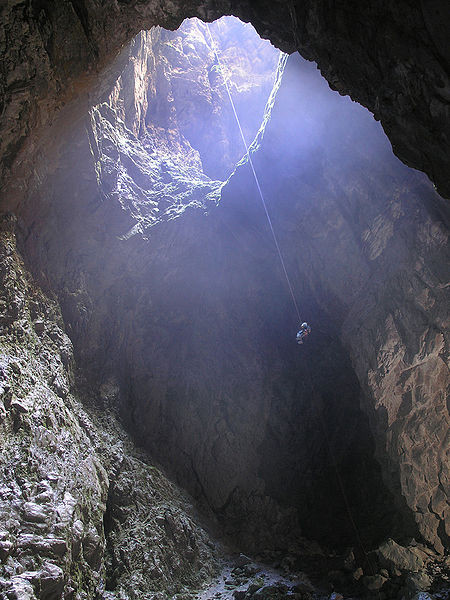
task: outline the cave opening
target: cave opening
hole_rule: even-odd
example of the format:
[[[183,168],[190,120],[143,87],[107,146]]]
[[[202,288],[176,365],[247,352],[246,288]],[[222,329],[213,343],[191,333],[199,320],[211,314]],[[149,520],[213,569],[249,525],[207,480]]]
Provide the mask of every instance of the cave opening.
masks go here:
[[[313,67],[297,57],[292,57],[274,109],[276,122],[267,133],[264,152],[254,155],[268,201],[301,305],[314,327],[313,339],[300,350],[291,343],[298,324],[252,176],[244,161],[221,191],[221,205],[206,207],[208,218],[200,221],[194,214],[191,225],[201,243],[191,240],[188,225],[173,222],[155,244],[163,258],[149,267],[141,264],[136,279],[161,282],[152,296],[152,309],[138,314],[139,339],[127,342],[122,415],[134,435],[204,506],[218,516],[225,531],[247,552],[271,546],[285,547],[302,531],[313,539],[339,549],[355,545],[357,536],[369,548],[391,535],[402,541],[418,533],[402,497],[394,498],[382,478],[369,421],[360,404],[364,394],[338,329],[347,309],[344,290],[333,291],[333,276],[325,285],[311,258],[303,265],[300,256],[310,254],[308,220],[331,222],[324,205],[316,212],[317,196],[330,196],[331,221],[344,210],[351,214],[358,197],[340,205],[346,185],[370,168],[372,174],[364,184],[366,195],[379,194],[382,205],[386,192],[383,184],[374,190],[373,181],[405,170],[393,157],[380,128],[364,109],[330,91]],[[229,16],[218,21],[212,31],[230,73],[220,73],[204,23],[189,19],[176,31],[144,32],[133,42],[131,76],[124,72],[114,97],[121,110],[132,102],[124,97],[136,72],[136,59],[149,39],[163,67],[152,57],[157,80],[148,93],[140,123],[132,123],[138,138],[154,137],[149,154],[158,154],[158,143],[165,149],[159,167],[171,185],[178,175],[166,165],[197,149],[203,174],[225,180],[245,150],[222,78],[229,79],[246,135],[251,140],[257,132],[273,79],[279,52],[263,42],[252,28]],[[364,276],[359,264],[352,275],[345,255],[338,264],[350,297],[359,292]],[[169,220],[182,215],[183,221],[191,220],[174,196],[168,207],[158,199]],[[320,255],[334,250],[321,233]],[[135,182],[147,175],[141,165],[139,177],[128,171]],[[303,211],[300,228],[288,230]],[[289,256],[288,246],[296,246],[299,258]],[[252,62],[257,52],[264,55],[255,68]],[[137,304],[130,291],[124,305]],[[170,263],[178,265],[174,273],[165,271]],[[184,139],[175,143],[174,131]],[[170,252],[164,237],[169,231]],[[127,235],[136,235],[136,224]]]
[[[1,218],[2,264],[16,273],[15,279],[2,274],[9,313],[4,318],[6,357],[0,365],[14,383],[5,388],[5,407],[12,410],[10,454],[21,467],[9,497],[16,496],[14,533],[0,537],[0,557],[12,558],[0,575],[46,593],[46,584],[68,599],[79,584],[80,598],[199,597],[193,591],[217,573],[217,537],[241,556],[228,567],[229,589],[213,588],[225,598],[269,597],[338,598],[337,589],[349,597],[409,598],[432,587],[432,570],[449,543],[445,527],[446,343],[445,276],[447,208],[425,177],[398,162],[381,128],[366,109],[331,90],[314,65],[294,54],[288,59],[269,119],[262,116],[276,76],[279,53],[243,23],[228,17],[211,25],[223,65],[218,65],[201,21],[187,20],[175,32],[157,28],[140,33],[105,72],[99,88],[86,105],[68,105],[45,138],[51,147],[35,163],[36,182],[26,192],[17,217]],[[299,323],[252,172],[254,165],[302,317],[312,325],[312,335],[301,347],[294,340]],[[231,88],[247,141],[260,132],[251,164],[241,159],[245,151],[223,81]],[[272,590],[269,572],[252,571],[260,560],[276,565],[283,574]],[[72,541],[66,564],[56,559],[63,535]],[[289,577],[303,570],[311,576],[295,589]],[[12,251],[15,230],[25,265]],[[50,555],[49,567],[38,554]]]

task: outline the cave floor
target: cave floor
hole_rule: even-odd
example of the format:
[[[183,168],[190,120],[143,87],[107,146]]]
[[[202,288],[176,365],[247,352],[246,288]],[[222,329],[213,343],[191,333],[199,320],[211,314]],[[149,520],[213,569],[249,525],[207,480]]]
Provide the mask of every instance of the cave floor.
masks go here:
[[[326,592],[317,588],[306,574],[302,572],[291,572],[283,574],[278,570],[262,563],[253,561],[242,554],[236,559],[223,561],[222,570],[218,578],[196,596],[196,600],[246,600],[251,598],[272,599],[292,598],[314,600],[343,600],[344,596],[336,592]],[[345,596],[346,600],[357,600],[357,598]]]
[[[357,592],[349,590],[347,585],[340,589],[331,585],[329,577],[324,576],[324,561],[306,561],[305,568],[308,574],[292,565],[286,563],[286,558],[280,562],[274,562],[273,567],[241,554],[231,558],[223,559],[220,575],[206,587],[194,596],[195,600],[283,600],[289,598],[300,600],[361,600],[365,598],[372,598],[376,600],[399,600],[398,591],[391,590],[389,594],[378,590],[367,591],[361,595]],[[424,592],[410,593],[406,595],[400,594],[402,598],[412,598],[416,600],[450,600],[450,588],[442,580],[440,585],[431,594]],[[329,556],[325,561],[330,568]]]

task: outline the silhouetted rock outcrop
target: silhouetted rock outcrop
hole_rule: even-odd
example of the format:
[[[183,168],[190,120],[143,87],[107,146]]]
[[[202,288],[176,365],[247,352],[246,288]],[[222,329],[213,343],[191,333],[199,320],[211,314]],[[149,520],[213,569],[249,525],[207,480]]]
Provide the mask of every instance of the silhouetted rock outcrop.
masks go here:
[[[74,2],[39,2],[29,6],[20,2],[6,1],[1,10],[2,68],[0,72],[0,98],[3,114],[1,134],[2,182],[12,173],[23,178],[38,154],[42,132],[53,123],[56,111],[72,100],[78,106],[86,106],[88,90],[99,98],[107,82],[112,83],[119,73],[107,68],[118,51],[141,30],[157,25],[175,30],[185,17],[197,16],[209,21],[226,14],[232,14],[252,23],[260,34],[288,53],[298,49],[305,58],[316,61],[331,87],[365,105],[380,119],[397,155],[409,165],[425,171],[445,197],[450,194],[448,152],[449,55],[447,37],[449,15],[446,0],[427,2],[394,1],[374,4],[356,2],[339,4],[311,1],[240,2],[207,0],[164,3],[135,0],[120,3],[110,0],[100,5],[89,0]],[[9,191],[9,203],[20,203],[20,189],[13,186]],[[104,70],[99,84],[98,72]]]

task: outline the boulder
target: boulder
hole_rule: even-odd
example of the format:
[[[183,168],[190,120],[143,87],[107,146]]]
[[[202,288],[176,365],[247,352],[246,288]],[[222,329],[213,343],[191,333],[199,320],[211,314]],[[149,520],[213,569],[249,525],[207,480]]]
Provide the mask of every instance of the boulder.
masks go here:
[[[40,600],[60,600],[62,597],[64,586],[64,575],[62,569],[53,563],[45,563],[39,574],[38,579],[40,591]]]
[[[83,555],[85,559],[92,568],[96,570],[99,567],[103,548],[102,547],[101,537],[100,537],[95,529],[91,528],[85,536],[82,543],[83,549]]]
[[[1,597],[10,600],[37,600],[31,582],[20,576],[14,576],[8,581],[0,579],[0,589],[5,590],[6,595]]]
[[[413,592],[423,592],[429,590],[432,582],[429,576],[423,572],[418,573],[413,573],[408,575],[405,582],[407,589]]]
[[[363,577],[362,582],[367,589],[371,591],[377,591],[381,589],[387,580],[386,578],[379,574],[372,576],[367,576]]]
[[[282,600],[285,598],[287,589],[286,586],[278,585],[268,585],[260,588],[251,595],[251,599],[266,600]]]
[[[392,571],[396,569],[403,571],[417,572],[423,568],[424,564],[422,558],[415,552],[409,548],[404,547],[398,544],[393,539],[389,539],[377,549],[375,553],[379,563],[383,567]]]
[[[38,523],[45,523],[51,521],[51,511],[49,507],[41,505],[31,502],[26,502],[23,507],[25,520],[29,522]]]

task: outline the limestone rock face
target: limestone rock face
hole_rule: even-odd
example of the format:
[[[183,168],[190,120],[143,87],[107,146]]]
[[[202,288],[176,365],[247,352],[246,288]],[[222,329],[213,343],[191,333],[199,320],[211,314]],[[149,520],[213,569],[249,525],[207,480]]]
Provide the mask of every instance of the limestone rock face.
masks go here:
[[[65,137],[58,170],[47,175],[41,189],[31,193],[22,218],[29,232],[25,242],[27,256],[37,272],[50,268],[52,283],[57,290],[78,361],[96,381],[99,372],[119,375],[127,400],[121,402],[122,415],[135,435],[191,492],[222,515],[228,533],[239,536],[244,547],[255,549],[277,543],[284,544],[298,536],[296,503],[314,505],[318,518],[327,503],[314,500],[333,474],[325,440],[312,433],[319,424],[321,405],[307,406],[312,384],[304,384],[301,401],[291,394],[294,384],[282,366],[285,360],[291,370],[296,366],[286,345],[276,352],[260,327],[268,319],[280,320],[266,293],[267,280],[261,271],[253,284],[265,299],[259,308],[257,296],[245,291],[234,310],[245,325],[242,336],[226,313],[253,267],[240,263],[242,249],[228,234],[237,226],[213,215],[223,184],[209,180],[202,171],[198,155],[178,129],[154,127],[147,123],[137,139],[124,123],[135,124],[139,98],[146,104],[148,96],[123,88],[124,74],[112,93],[110,101],[94,108],[81,127],[75,128]],[[350,418],[369,436],[365,419],[350,407],[358,396],[358,385],[354,376],[346,400],[349,411],[341,412],[340,425]],[[358,457],[338,428],[331,436],[336,442],[338,459],[349,464]],[[51,197],[60,199],[53,226],[44,225]],[[345,509],[333,482],[329,491],[338,498],[329,512],[330,520]],[[262,252],[276,270],[270,250],[252,237],[248,241],[257,245],[256,262]],[[380,490],[380,504],[388,500],[374,465],[375,473],[371,488]],[[316,532],[314,528],[322,519],[314,519],[310,534],[326,535],[328,520]],[[129,69],[135,69],[136,59],[143,60],[140,43],[137,54],[131,51]],[[170,116],[171,102],[162,98],[158,112]],[[276,434],[264,442],[269,421],[275,423]],[[260,313],[263,320],[248,321],[247,308]],[[283,447],[283,437],[293,438],[293,454]],[[371,461],[370,441],[363,441],[365,460]],[[296,415],[295,428],[284,422],[292,409]],[[266,381],[264,365],[279,364]],[[226,262],[219,270],[216,263],[223,251]],[[285,477],[292,479],[299,482],[285,489]],[[198,312],[200,298],[210,310]],[[275,416],[285,401],[282,419]],[[336,369],[350,369],[338,360]],[[363,507],[363,498],[357,491],[359,507]],[[344,532],[338,528],[334,535],[337,540]],[[306,382],[308,372],[298,365]],[[309,465],[309,454],[318,456]],[[312,437],[310,444],[302,444],[302,440]],[[303,410],[309,415],[302,425]],[[207,47],[203,59],[210,61]],[[296,403],[305,404],[299,412]],[[332,350],[339,354],[339,344]]]
[[[97,394],[74,386],[72,345],[64,330],[59,308],[55,300],[45,295],[24,267],[15,245],[15,218],[3,214],[0,225],[0,270],[2,281],[0,308],[0,428],[1,432],[0,489],[0,596],[24,600],[103,597],[112,600],[132,590],[133,598],[150,591],[157,595],[163,588],[175,596],[187,586],[198,586],[214,574],[215,564],[211,542],[197,521],[187,499],[142,453],[138,453],[111,413],[99,408],[106,400],[112,407],[117,401],[118,388],[114,381],[104,382]],[[80,397],[90,405],[88,410],[80,401]]]
[[[213,179],[226,179],[245,151],[228,96],[227,85],[241,120],[243,132],[248,144],[252,141],[261,123],[264,108],[272,87],[279,54],[277,50],[257,36],[250,25],[244,25],[231,18],[225,18],[207,27],[197,19],[186,20],[175,33],[157,27],[149,32],[141,32],[131,44],[130,59],[115,86],[110,104],[131,131],[143,141],[145,137],[150,145],[155,139],[161,148],[163,139],[169,152],[171,148],[179,155],[184,142],[186,160],[192,160],[199,153],[203,172]],[[219,58],[214,54],[213,46]]]
[[[107,474],[92,446],[88,421],[80,421],[77,402],[70,394],[72,346],[63,329],[58,307],[33,284],[16,253],[13,219],[2,217],[2,324],[1,343],[2,395],[1,477],[2,481],[0,513],[3,550],[0,588],[13,597],[20,597],[19,589],[30,590],[29,598],[35,598],[34,591],[55,588],[55,597],[59,597],[78,569],[85,589],[93,593],[100,580],[100,573],[90,567],[72,544],[72,529],[78,524],[77,534],[81,543],[88,530],[102,532],[102,514],[105,508],[108,480]],[[103,553],[103,540],[98,536],[97,553]]]
[[[449,382],[446,361],[448,357],[448,320],[446,283],[448,279],[448,220],[441,199],[421,180],[403,168],[392,158],[374,124],[366,120],[362,111],[350,113],[351,106],[336,98],[328,103],[314,71],[301,64],[291,63],[277,106],[278,114],[289,112],[291,119],[285,128],[279,121],[266,133],[266,148],[254,158],[288,261],[289,269],[299,290],[308,281],[321,307],[337,326],[364,391],[361,402],[370,420],[377,446],[377,455],[390,488],[413,512],[421,534],[442,551],[447,542],[448,514],[442,499],[448,484],[448,412],[446,406]],[[248,189],[243,174],[238,173],[230,185],[229,196],[235,204],[241,190]],[[317,109],[303,119],[301,110],[293,117],[295,88],[305,107],[312,103]],[[327,144],[321,148],[312,134],[324,127],[323,120],[328,121]],[[280,172],[275,176],[274,163],[280,155],[280,148],[287,148],[282,155]],[[303,132],[297,139],[291,130]],[[303,83],[294,84],[296,74]]]
[[[172,29],[177,28],[185,17],[197,16],[209,21],[225,14],[233,14],[253,24],[261,35],[288,52],[298,49],[306,59],[316,61],[331,87],[365,105],[380,119],[396,153],[406,163],[427,173],[444,196],[450,195],[448,155],[449,129],[449,61],[447,37],[449,15],[446,0],[385,2],[375,6],[357,2],[333,4],[314,1],[239,2],[210,0],[166,3],[133,0],[121,3],[110,0],[100,6],[91,0],[37,3],[29,7],[24,3],[10,0],[1,7],[0,34],[2,65],[0,75],[0,96],[3,113],[1,136],[2,180],[23,175],[39,154],[38,140],[54,120],[56,112],[73,99],[77,107],[86,106],[88,89],[98,98],[118,76],[107,68],[119,50],[141,30],[157,25]],[[20,188],[14,188],[7,202],[16,203],[21,199]],[[98,73],[106,68],[99,83]]]

